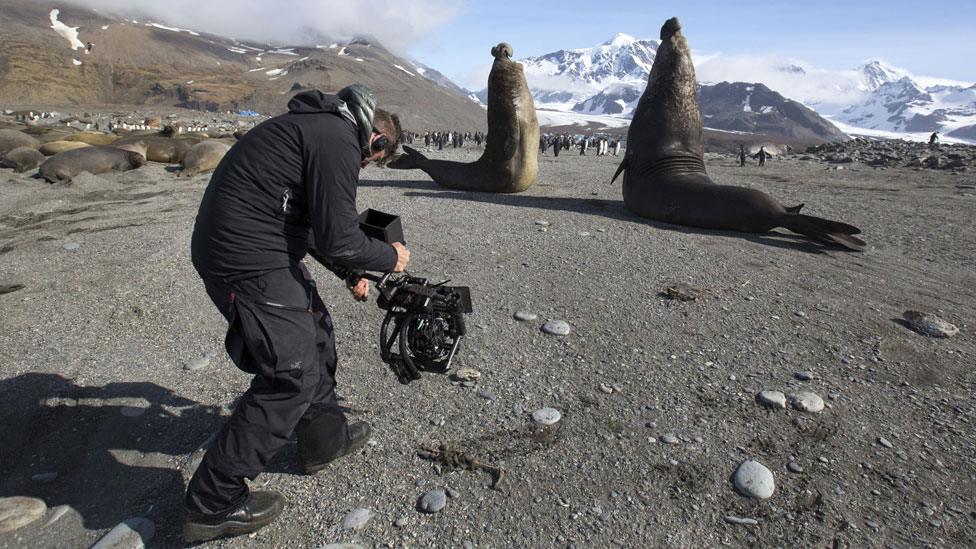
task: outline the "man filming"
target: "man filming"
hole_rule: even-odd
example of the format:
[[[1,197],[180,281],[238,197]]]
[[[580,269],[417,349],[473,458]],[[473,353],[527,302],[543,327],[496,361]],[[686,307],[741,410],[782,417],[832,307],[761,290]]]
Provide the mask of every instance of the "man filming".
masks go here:
[[[225,346],[235,365],[255,378],[206,454],[186,489],[184,537],[188,543],[252,532],[272,522],[283,510],[285,498],[274,492],[249,492],[244,478],[254,479],[296,432],[299,458],[306,474],[314,474],[328,463],[363,447],[371,433],[366,422],[348,423],[337,403],[335,390],[336,352],[331,318],[302,259],[309,250],[334,270],[403,271],[411,254],[401,243],[391,245],[366,236],[359,228],[356,201],[359,170],[371,162],[388,159],[402,137],[398,116],[376,109],[376,97],[368,88],[355,84],[331,96],[315,90],[296,94],[288,104],[288,113],[267,120],[244,135],[225,156],[214,173],[202,199],[192,237],[191,250],[193,264],[203,280],[208,295],[229,323]],[[366,279],[347,285],[356,300],[365,301],[369,288]]]

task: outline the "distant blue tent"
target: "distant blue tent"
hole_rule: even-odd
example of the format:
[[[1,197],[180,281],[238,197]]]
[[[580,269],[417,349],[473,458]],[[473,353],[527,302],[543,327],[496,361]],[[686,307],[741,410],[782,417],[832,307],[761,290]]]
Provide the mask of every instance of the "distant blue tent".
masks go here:
[[[242,116],[259,116],[261,115],[257,112],[250,110],[240,110],[238,114]]]

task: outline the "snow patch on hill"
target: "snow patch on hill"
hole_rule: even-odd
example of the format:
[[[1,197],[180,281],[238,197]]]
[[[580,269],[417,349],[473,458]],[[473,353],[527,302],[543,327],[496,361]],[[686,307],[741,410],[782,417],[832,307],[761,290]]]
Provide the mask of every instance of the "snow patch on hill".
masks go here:
[[[68,41],[72,50],[80,49],[84,49],[85,47],[78,37],[78,27],[70,27],[59,21],[60,10],[56,9],[52,9],[49,15],[52,29]]]

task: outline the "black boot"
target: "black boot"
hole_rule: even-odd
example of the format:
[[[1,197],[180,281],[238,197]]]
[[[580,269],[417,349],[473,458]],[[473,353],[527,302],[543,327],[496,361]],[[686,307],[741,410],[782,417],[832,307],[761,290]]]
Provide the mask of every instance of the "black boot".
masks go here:
[[[207,515],[191,511],[187,511],[184,527],[184,538],[187,543],[195,543],[213,539],[222,536],[234,536],[253,532],[273,522],[283,510],[285,499],[279,493],[268,491],[258,491],[250,493],[245,501],[239,506],[220,514],[214,515]]]
[[[340,429],[336,429],[335,424],[328,424],[336,418],[323,415],[305,424],[301,425],[298,431],[298,449],[299,459],[305,474],[314,474],[323,469],[330,462],[361,449],[369,439],[371,432],[369,424],[365,422],[358,422],[345,425],[344,418]]]

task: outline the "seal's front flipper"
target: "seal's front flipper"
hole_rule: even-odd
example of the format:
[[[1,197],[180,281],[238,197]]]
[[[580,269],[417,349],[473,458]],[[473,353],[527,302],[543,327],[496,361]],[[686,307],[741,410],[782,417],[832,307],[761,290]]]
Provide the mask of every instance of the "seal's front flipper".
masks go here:
[[[418,151],[409,146],[403,145],[402,148],[405,152],[387,164],[387,167],[394,169],[416,169],[421,168],[428,159]]]
[[[626,170],[629,163],[629,156],[625,156],[618,167],[615,173],[611,179],[610,184],[612,184],[620,174]]]
[[[791,207],[785,207],[785,210],[789,213],[795,214],[799,214],[800,210],[806,205],[802,203],[798,205]]]

